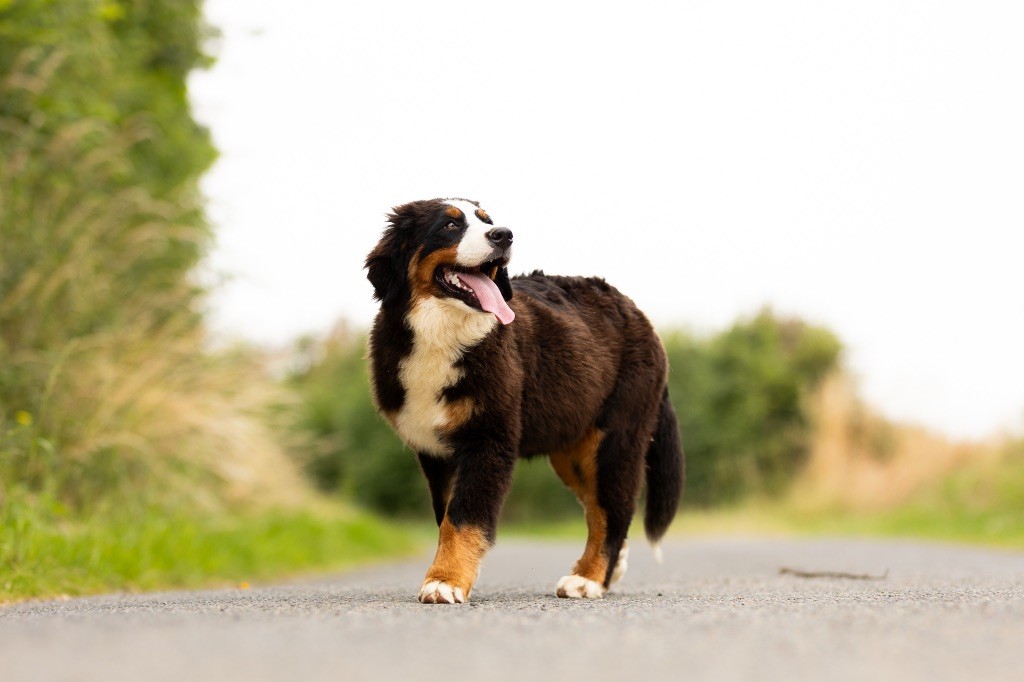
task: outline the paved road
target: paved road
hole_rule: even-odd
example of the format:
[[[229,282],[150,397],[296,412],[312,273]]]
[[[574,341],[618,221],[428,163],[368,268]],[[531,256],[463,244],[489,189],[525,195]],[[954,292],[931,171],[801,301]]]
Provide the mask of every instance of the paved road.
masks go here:
[[[503,542],[489,556],[470,605],[420,606],[414,598],[427,559],[362,571],[329,580],[255,589],[111,596],[0,607],[0,680],[407,680],[649,680],[1024,680],[1024,554],[892,541],[692,539],[668,543],[663,567],[654,563],[646,546],[634,545],[629,573],[614,593],[599,601],[558,601],[551,590],[582,544]],[[779,575],[779,568],[889,575],[876,581]]]

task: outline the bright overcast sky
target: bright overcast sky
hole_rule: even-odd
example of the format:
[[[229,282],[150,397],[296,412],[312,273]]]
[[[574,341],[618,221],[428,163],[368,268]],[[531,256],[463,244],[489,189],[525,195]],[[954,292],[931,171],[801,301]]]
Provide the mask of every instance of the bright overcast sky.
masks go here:
[[[190,83],[198,117],[210,125],[222,156],[204,183],[219,241],[209,266],[233,277],[213,301],[215,326],[223,333],[278,345],[304,332],[325,332],[339,317],[367,327],[375,310],[361,266],[391,206],[422,197],[463,196],[478,199],[493,217],[516,233],[512,270],[601,275],[636,300],[659,326],[682,325],[698,331],[715,331],[765,305],[830,327],[841,337],[866,397],[892,417],[924,423],[956,436],[980,436],[1024,421],[1024,2],[779,1],[597,3],[373,2],[206,0],[208,20],[222,31],[214,70],[195,75]]]

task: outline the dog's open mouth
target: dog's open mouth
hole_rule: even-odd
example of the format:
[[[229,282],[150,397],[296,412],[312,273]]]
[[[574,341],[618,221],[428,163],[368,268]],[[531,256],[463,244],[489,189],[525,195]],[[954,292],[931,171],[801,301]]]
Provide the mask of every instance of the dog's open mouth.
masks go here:
[[[500,268],[504,266],[506,261],[501,259],[483,263],[473,269],[456,265],[442,265],[436,269],[434,277],[441,290],[446,294],[460,300],[472,308],[492,313],[503,324],[509,324],[514,318],[514,313],[505,301],[494,280]]]

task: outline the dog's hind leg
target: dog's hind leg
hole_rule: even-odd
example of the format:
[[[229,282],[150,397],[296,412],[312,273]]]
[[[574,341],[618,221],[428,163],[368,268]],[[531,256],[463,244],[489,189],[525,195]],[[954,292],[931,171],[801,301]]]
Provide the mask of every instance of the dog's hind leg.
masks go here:
[[[605,402],[595,426],[576,444],[550,456],[551,464],[561,479],[577,496],[584,507],[588,528],[588,540],[583,555],[574,567],[572,574],[564,577],[557,583],[556,592],[560,597],[599,597],[625,573],[627,560],[626,537],[635,511],[644,469],[644,458],[656,422],[659,401],[664,389],[664,357],[659,346],[649,350],[649,356],[643,357],[645,349],[638,349],[641,357],[623,365],[616,388]]]
[[[550,456],[550,462],[561,480],[574,492],[583,506],[588,529],[588,538],[583,554],[573,567],[572,573],[561,578],[556,587],[556,594],[560,597],[593,598],[602,597],[611,584],[620,579],[626,571],[628,550],[625,544],[626,532],[633,514],[639,485],[639,473],[619,472],[619,461],[613,460],[613,464],[605,466],[606,472],[598,469],[599,453],[608,441],[608,435],[595,428],[583,439],[571,447]],[[620,477],[620,494],[611,499],[601,497],[601,479],[606,476]]]
[[[602,452],[610,448],[620,451],[622,436],[617,433],[606,433],[595,428],[573,446],[550,456],[552,466],[559,477],[576,495],[583,506],[588,529],[588,538],[583,554],[574,566],[571,574],[563,577],[556,586],[556,594],[560,597],[595,598],[603,596],[611,584],[621,578],[626,571],[628,550],[624,543],[633,514],[640,483],[640,466],[636,462],[642,462],[642,443],[636,443],[636,456],[616,457],[602,456]],[[610,485],[607,479],[615,479]]]
[[[554,470],[565,485],[573,491],[583,506],[588,529],[588,538],[583,554],[574,566],[571,574],[563,577],[556,586],[556,592],[559,597],[577,597],[596,598],[602,596],[607,588],[605,581],[609,560],[605,550],[605,542],[607,535],[607,512],[598,502],[596,461],[598,448],[605,434],[594,428],[585,437],[565,450],[551,454],[549,459]]]
[[[618,579],[625,570],[626,556],[625,542],[635,510],[646,466],[646,457],[656,427],[667,374],[667,363],[662,346],[658,342],[636,344],[623,359],[615,388],[606,401],[597,420],[597,426],[606,433],[596,454],[597,492],[598,504],[606,510],[607,522],[605,549],[608,556],[619,558],[619,565],[609,565],[605,581],[606,586]]]
[[[606,587],[619,580],[626,572],[628,553],[626,538],[635,511],[643,473],[644,455],[650,436],[642,427],[632,426],[627,429],[615,429],[607,432],[596,454],[597,494],[598,505],[605,510],[606,522],[606,532],[604,542],[605,553],[610,559],[603,581]]]

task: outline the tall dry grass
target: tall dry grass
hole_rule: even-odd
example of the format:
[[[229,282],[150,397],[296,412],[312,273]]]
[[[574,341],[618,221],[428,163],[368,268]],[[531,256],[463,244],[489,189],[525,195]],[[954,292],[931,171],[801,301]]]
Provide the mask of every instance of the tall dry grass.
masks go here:
[[[1006,451],[1005,445],[997,440],[982,442],[957,442],[921,427],[892,422],[864,403],[857,393],[855,382],[848,374],[838,372],[831,375],[816,391],[811,404],[813,431],[810,456],[806,467],[794,484],[791,496],[794,504],[811,508],[834,507],[856,511],[876,511],[894,508],[909,500],[919,491],[968,466],[994,464]]]
[[[208,233],[195,218],[200,209],[195,190],[186,187],[168,199],[156,199],[133,180],[128,150],[151,133],[142,123],[117,130],[91,119],[49,130],[44,117],[0,117],[0,401],[0,505],[14,493],[46,494],[74,507],[133,500],[210,508],[237,503],[297,501],[305,494],[305,485],[262,417],[279,390],[268,377],[258,356],[242,351],[213,353],[208,349],[202,319],[203,291],[175,258],[207,248]],[[29,72],[9,73],[0,83],[0,98],[44,97],[51,60],[42,60]]]

